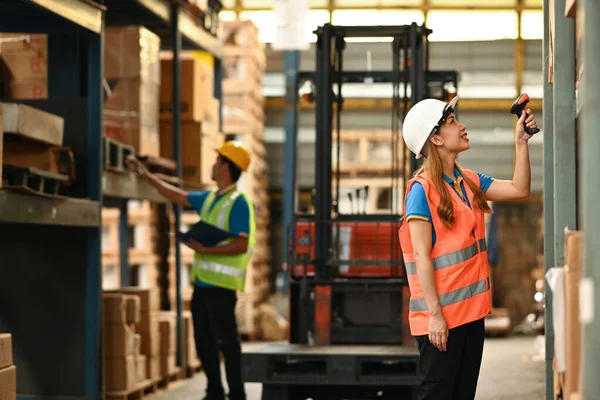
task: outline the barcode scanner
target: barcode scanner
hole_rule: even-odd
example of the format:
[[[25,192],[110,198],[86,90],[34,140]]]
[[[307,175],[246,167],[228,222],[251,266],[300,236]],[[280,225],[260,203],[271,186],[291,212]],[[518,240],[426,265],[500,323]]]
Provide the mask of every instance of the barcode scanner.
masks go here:
[[[521,118],[522,113],[526,112],[525,109],[530,100],[529,96],[525,92],[518,97],[512,105],[510,111],[513,114],[517,115],[518,118]],[[525,130],[528,134],[533,135],[539,132],[539,128],[530,128],[525,125]]]

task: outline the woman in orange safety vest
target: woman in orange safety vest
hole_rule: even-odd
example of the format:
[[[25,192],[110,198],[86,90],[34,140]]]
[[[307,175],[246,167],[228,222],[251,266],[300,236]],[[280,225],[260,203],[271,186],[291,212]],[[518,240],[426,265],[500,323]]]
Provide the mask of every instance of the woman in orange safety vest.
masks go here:
[[[502,201],[528,197],[530,192],[530,167],[528,141],[531,137],[523,126],[536,127],[536,121],[530,110],[523,114],[517,123],[515,131],[516,159],[513,180],[495,180],[484,174],[461,168],[456,160],[459,153],[469,149],[466,126],[457,121],[454,111],[459,97],[455,97],[448,103],[433,99],[426,99],[414,105],[407,114],[403,126],[403,138],[407,146],[418,158],[425,157],[423,165],[408,183],[405,198],[405,218],[399,233],[411,295],[409,306],[409,321],[411,333],[417,340],[420,356],[421,383],[418,400],[474,400],[483,352],[484,332],[484,317],[491,312],[490,288],[485,236],[484,213],[492,213],[487,201]]]

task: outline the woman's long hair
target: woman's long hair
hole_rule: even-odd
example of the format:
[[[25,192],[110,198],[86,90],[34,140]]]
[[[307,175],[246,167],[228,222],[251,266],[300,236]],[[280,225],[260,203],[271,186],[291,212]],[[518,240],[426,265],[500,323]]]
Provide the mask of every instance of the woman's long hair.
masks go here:
[[[453,212],[453,207],[450,194],[443,178],[443,170],[442,161],[436,146],[430,144],[423,164],[415,174],[418,175],[425,171],[429,173],[436,189],[441,197],[441,201],[437,211],[440,218],[446,227],[451,227],[454,225],[455,219]],[[474,202],[477,207],[485,213],[493,213],[488,203],[482,190],[464,174],[462,169],[458,162],[455,162],[455,166],[458,170],[474,195]]]

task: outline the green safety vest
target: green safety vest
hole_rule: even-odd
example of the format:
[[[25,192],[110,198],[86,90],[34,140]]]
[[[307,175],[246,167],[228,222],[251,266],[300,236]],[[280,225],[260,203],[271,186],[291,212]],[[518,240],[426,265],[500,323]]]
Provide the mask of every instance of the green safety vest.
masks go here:
[[[245,287],[246,273],[248,263],[255,244],[255,229],[254,210],[250,201],[246,196],[249,205],[250,229],[248,240],[248,249],[246,253],[229,255],[195,254],[194,261],[190,276],[191,284],[198,280],[217,286],[238,291],[243,291]],[[200,213],[200,219],[207,223],[218,227],[226,231],[230,231],[229,219],[233,206],[237,198],[246,195],[235,189],[221,197],[211,211],[211,206],[216,196],[216,190],[212,190],[205,200]],[[227,244],[235,240],[235,238],[231,238],[221,244]]]

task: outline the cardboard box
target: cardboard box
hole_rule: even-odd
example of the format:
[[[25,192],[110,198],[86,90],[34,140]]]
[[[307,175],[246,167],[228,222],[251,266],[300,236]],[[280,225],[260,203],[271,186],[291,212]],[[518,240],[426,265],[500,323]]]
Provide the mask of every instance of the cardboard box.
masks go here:
[[[565,388],[566,399],[570,399],[572,394],[580,391],[580,379],[581,373],[580,369],[581,359],[581,324],[579,320],[579,286],[583,265],[583,246],[584,234],[580,231],[571,231],[566,233],[565,248],[565,321],[566,345],[566,359]]]
[[[64,126],[64,118],[27,105],[15,103],[4,103],[3,112],[3,132],[16,134],[48,144],[61,146],[63,144]]]
[[[134,355],[140,355],[142,354],[141,349],[141,335],[139,334],[134,334]]]
[[[8,333],[0,333],[0,368],[4,368],[13,365],[12,344],[12,335]]]
[[[160,301],[159,292],[158,288],[151,288],[129,287],[123,287],[118,289],[105,291],[104,293],[118,294],[133,295],[139,296],[140,300],[141,308],[141,312],[152,311],[158,311],[160,308]]]
[[[30,50],[36,51],[46,55],[48,54],[48,38],[47,34],[21,33],[1,33],[0,38],[3,40],[1,50],[3,54],[9,53],[20,52]]]
[[[139,296],[135,295],[125,295],[126,309],[126,316],[127,324],[138,324],[141,319],[141,301]]]
[[[0,400],[16,400],[16,367],[14,366],[7,367],[9,368],[0,369]]]
[[[139,327],[139,332],[141,336],[141,353],[148,356],[157,356],[160,352],[160,331],[158,318],[154,316],[150,318],[144,318],[145,313],[142,313],[142,322]]]
[[[159,317],[160,335],[160,353],[161,357],[165,355],[169,355],[176,354],[177,347],[176,343],[176,314],[172,312],[161,312]]]
[[[124,27],[112,27],[106,28],[105,33],[104,75],[106,79],[139,78],[146,82],[152,82],[156,84],[160,84],[160,43],[160,39],[156,34],[141,26],[128,26]]]
[[[103,328],[104,338],[104,346],[105,350],[104,354],[105,358],[124,358],[131,355],[135,355],[135,335],[132,329],[126,325],[120,324],[104,324]]]
[[[135,387],[137,382],[136,365],[136,357],[132,355],[125,358],[117,359],[105,359],[105,382],[106,390],[110,392],[113,391],[126,391]]]
[[[138,383],[147,379],[147,371],[148,373],[147,366],[147,356],[143,355],[137,355],[136,358],[136,379]]]
[[[175,373],[177,368],[176,363],[176,356],[174,353],[169,355],[160,355],[160,376],[165,377],[169,376]]]
[[[192,183],[205,185],[212,183],[212,168],[217,156],[215,149],[219,147],[224,141],[224,136],[216,132],[215,128],[209,124],[202,122],[182,121],[181,132],[181,156],[183,168],[183,177],[184,181]],[[161,156],[173,159],[173,144],[172,125],[171,121],[161,120],[160,128],[161,140]]]
[[[103,296],[104,324],[118,324],[125,325],[127,321],[126,314],[126,309],[125,296],[117,293],[106,293],[106,291]]]
[[[210,104],[210,100],[214,94],[214,73],[212,67],[206,64],[203,60],[193,59],[181,59],[181,119],[185,121],[194,121],[198,122],[205,119],[207,110]],[[160,110],[160,119],[172,119],[172,60],[161,60],[161,67]]]
[[[104,119],[106,127],[104,131],[105,135],[126,144],[132,145],[138,154],[159,156],[159,85],[153,82],[145,82],[139,79],[121,79],[114,86],[111,93],[107,95],[105,103]]]
[[[26,99],[44,99],[48,98],[48,85],[46,81],[42,80],[33,80],[25,82],[8,82],[4,89],[5,96],[8,98],[17,100]]]
[[[3,75],[4,79],[10,82],[45,81],[47,81],[48,75],[48,63],[47,56],[38,51],[32,50],[26,50],[22,51],[9,53],[2,53],[3,67]]]
[[[182,314],[182,318],[184,338],[183,341],[185,347],[184,348],[183,365],[188,366],[193,366],[198,364],[198,359],[196,350],[194,333],[193,322],[192,316],[190,311],[184,311]]]
[[[148,356],[147,359],[147,379],[156,379],[160,378],[160,358],[157,356]]]

